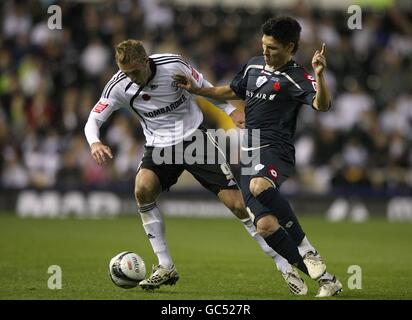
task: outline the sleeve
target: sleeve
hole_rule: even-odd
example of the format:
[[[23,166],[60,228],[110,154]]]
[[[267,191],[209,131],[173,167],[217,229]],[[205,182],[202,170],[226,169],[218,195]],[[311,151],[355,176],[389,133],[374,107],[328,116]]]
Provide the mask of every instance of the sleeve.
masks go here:
[[[246,69],[247,65],[244,65],[243,67],[234,78],[231,83],[230,88],[234,91],[237,96],[244,100],[246,99],[247,78],[247,74],[244,74]]]
[[[85,135],[89,146],[96,142],[100,142],[100,128],[103,123],[103,122],[96,119],[92,117],[89,117],[84,129]]]
[[[314,77],[308,73],[304,71],[297,73],[292,77],[288,76],[291,83],[291,86],[289,92],[292,96],[294,98],[302,104],[306,104],[313,107],[313,101],[315,97],[316,93],[316,81]]]
[[[202,74],[189,64],[189,63],[182,59],[182,63],[177,63],[177,65],[179,69],[178,71],[183,72],[183,73],[187,78],[191,79],[193,84],[198,88],[202,87],[203,85],[203,81],[204,79]]]
[[[119,109],[120,107],[124,105],[124,102],[120,95],[119,89],[115,87],[115,82],[109,81],[104,90],[98,102],[94,106],[91,111],[89,115],[88,120],[85,126],[85,132],[86,138],[90,146],[93,142],[100,142],[99,135],[99,130],[101,126],[110,116],[114,111]]]
[[[228,115],[230,115],[235,109],[236,111],[236,107],[226,102],[224,102],[214,99],[205,97],[205,98],[216,106],[223,111]],[[209,88],[214,86],[210,83],[210,82],[205,79],[204,78],[202,87]]]
[[[94,106],[90,113],[89,117],[92,117],[100,121],[105,122],[110,116],[113,112],[117,110],[124,105],[124,100],[119,97],[118,90],[114,89],[116,90],[112,90],[109,95],[104,91],[99,100]]]

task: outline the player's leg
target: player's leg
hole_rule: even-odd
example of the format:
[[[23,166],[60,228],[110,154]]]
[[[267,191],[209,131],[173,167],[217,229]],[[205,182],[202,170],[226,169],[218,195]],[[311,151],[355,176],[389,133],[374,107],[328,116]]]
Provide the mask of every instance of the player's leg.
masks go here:
[[[276,156],[269,151],[260,155],[263,167],[250,181],[249,189],[254,198],[263,206],[269,209],[273,215],[277,218],[278,223],[284,228],[293,240],[296,245],[311,278],[318,280],[320,287],[318,296],[329,296],[340,292],[342,287],[338,280],[332,275],[326,272],[326,266],[314,247],[310,243],[302,229],[297,218],[288,202],[279,192],[278,187],[284,182],[291,172],[289,166],[276,158]]]
[[[247,231],[256,241],[265,253],[275,261],[277,267],[280,272],[285,273],[291,270],[291,266],[283,257],[279,255],[270,247],[267,244],[261,236],[257,232],[256,228],[247,211],[244,203],[242,195],[238,189],[223,189],[218,192],[218,197],[223,204],[242,222],[244,226]]]
[[[298,252],[311,278],[318,280],[319,286],[317,297],[326,297],[338,294],[342,290],[342,286],[337,278],[326,271],[326,266],[318,253],[309,243],[300,225],[289,204],[267,179],[261,177],[252,179],[250,187],[251,192],[260,203],[273,210],[278,220],[283,222],[281,230],[286,233],[283,228],[289,232],[293,228],[295,245],[299,242]],[[265,232],[261,235],[268,241],[265,230],[270,231],[273,227],[274,223],[270,221],[266,221],[266,216],[257,222],[257,226],[258,232]],[[280,250],[275,247],[271,247],[275,250],[282,254]],[[266,197],[262,200],[262,194]],[[272,220],[275,216],[270,216]],[[306,247],[304,252],[302,247]],[[294,263],[288,260],[292,264]]]
[[[159,260],[159,264],[169,269],[173,264],[173,262],[168,249],[165,238],[165,227],[162,215],[157,206],[156,200],[161,191],[160,181],[154,172],[144,168],[139,170],[135,180],[135,196],[138,206],[144,229],[148,237],[154,252]]]
[[[135,182],[135,196],[144,228],[154,252],[158,259],[158,265],[153,266],[152,274],[146,279],[138,284],[144,289],[153,289],[158,288],[162,285],[174,285],[179,278],[168,248],[165,236],[165,226],[163,217],[156,203],[157,196],[164,190],[166,190],[177,181],[182,169],[176,166],[160,165],[154,164],[152,160],[152,148],[147,148],[138,171]]]
[[[258,233],[254,224],[245,206],[243,198],[240,190],[234,189],[222,189],[218,194],[220,201],[225,204],[243,224],[248,233],[252,236],[266,254],[273,259],[276,265],[286,282],[291,293],[298,295],[306,295],[308,290],[308,289],[304,281],[294,267],[290,265],[288,261],[271,248],[266,242]]]

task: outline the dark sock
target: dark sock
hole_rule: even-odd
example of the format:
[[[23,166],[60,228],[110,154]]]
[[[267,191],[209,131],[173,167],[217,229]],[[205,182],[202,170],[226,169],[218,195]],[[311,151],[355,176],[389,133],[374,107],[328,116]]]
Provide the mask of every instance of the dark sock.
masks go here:
[[[279,191],[273,188],[269,188],[259,194],[256,198],[261,204],[270,209],[277,218],[280,224],[290,235],[293,240],[297,246],[301,243],[305,236],[305,234],[302,229],[297,218],[288,202],[279,192]]]
[[[269,236],[264,239],[270,247],[278,253],[288,261],[292,265],[296,267],[303,272],[308,275],[308,271],[298,250],[292,239],[290,238],[288,234],[283,228],[279,228],[279,229]]]

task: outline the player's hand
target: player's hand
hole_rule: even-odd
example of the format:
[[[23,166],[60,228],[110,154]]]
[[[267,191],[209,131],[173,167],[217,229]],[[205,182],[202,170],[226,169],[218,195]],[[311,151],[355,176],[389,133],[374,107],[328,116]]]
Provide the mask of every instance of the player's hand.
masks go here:
[[[100,165],[103,165],[107,163],[109,159],[113,159],[113,155],[110,148],[100,142],[96,142],[91,145],[91,152],[92,156],[96,162]]]
[[[325,58],[326,49],[325,42],[324,44],[323,42],[321,51],[317,50],[316,51],[312,59],[312,66],[316,74],[317,75],[323,74],[322,73],[326,67],[327,63],[326,62],[326,56]]]
[[[181,88],[191,93],[193,93],[194,89],[194,87],[191,81],[186,76],[179,74],[175,74],[173,77],[174,83],[177,87]]]
[[[245,127],[245,116],[244,112],[238,110],[234,110],[230,115],[230,116],[237,127],[244,129]]]

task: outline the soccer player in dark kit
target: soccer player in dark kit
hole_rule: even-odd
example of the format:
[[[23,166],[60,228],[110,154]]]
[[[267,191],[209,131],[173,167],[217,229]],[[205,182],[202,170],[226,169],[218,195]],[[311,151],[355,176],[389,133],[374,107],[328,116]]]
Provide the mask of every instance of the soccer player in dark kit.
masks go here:
[[[294,265],[319,283],[318,297],[326,297],[335,295],[342,291],[342,285],[337,278],[326,271],[326,266],[319,254],[309,241],[289,203],[279,191],[283,182],[293,174],[295,162],[295,151],[293,143],[298,113],[302,105],[308,105],[319,111],[328,111],[331,105],[330,94],[323,74],[326,66],[325,43],[320,51],[316,51],[312,60],[312,66],[315,73],[315,79],[292,59],[298,48],[301,28],[298,22],[290,17],[277,17],[269,19],[262,27],[262,40],[263,55],[251,58],[229,85],[219,87],[201,88],[195,87],[187,77],[175,75],[178,85],[192,93],[216,99],[224,100],[245,99],[245,124],[247,136],[247,145],[242,145],[242,150],[248,153],[252,161],[242,164],[241,188],[248,210],[256,225],[258,233],[264,238],[268,245],[288,260],[290,264]],[[254,146],[257,139],[260,146]]]

